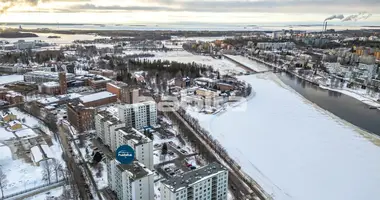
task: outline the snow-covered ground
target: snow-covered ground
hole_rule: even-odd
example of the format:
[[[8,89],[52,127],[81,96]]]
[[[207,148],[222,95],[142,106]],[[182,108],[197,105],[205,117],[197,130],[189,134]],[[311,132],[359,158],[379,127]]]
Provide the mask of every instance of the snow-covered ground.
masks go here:
[[[379,199],[380,193],[378,187],[380,183],[380,147],[373,143],[370,139],[379,141],[380,139],[353,126],[311,103],[284,84],[273,74],[264,74],[239,77],[251,84],[256,95],[245,104],[239,105],[247,108],[230,110],[218,116],[195,113],[190,113],[199,120],[201,125],[209,131],[226,149],[232,158],[238,162],[244,171],[261,185],[267,193],[271,194],[275,200],[335,200],[339,199],[352,200],[362,199],[371,200]]]
[[[246,57],[241,56],[237,55],[224,55],[248,67],[252,69],[257,72],[259,72],[268,71],[268,67],[263,64],[256,62],[251,60]]]
[[[23,200],[44,200],[48,198],[56,198],[62,195],[63,193],[63,186],[59,187],[58,187],[42,193],[35,195],[31,197],[26,198]]]
[[[7,75],[3,76],[0,76],[0,85],[7,84],[20,81],[23,81],[24,79],[23,75]]]
[[[26,121],[22,123],[27,125],[31,127],[36,126],[42,123],[36,118],[29,114],[24,112],[17,108],[13,107],[14,108],[10,108],[9,111],[17,116],[18,119],[20,119],[24,118],[25,120]]]
[[[171,51],[165,52],[159,51],[131,51],[130,54],[137,53],[135,54],[142,53],[151,53],[155,55],[155,57],[150,57],[144,58],[142,59],[155,60],[164,60],[180,62],[186,63],[190,63],[194,62],[199,64],[203,64],[209,66],[213,66],[214,70],[218,70],[222,75],[224,74],[233,73],[237,74],[241,72],[244,73],[245,71],[244,69],[239,67],[234,63],[226,59],[215,59],[209,56],[195,55],[190,53],[186,51]]]

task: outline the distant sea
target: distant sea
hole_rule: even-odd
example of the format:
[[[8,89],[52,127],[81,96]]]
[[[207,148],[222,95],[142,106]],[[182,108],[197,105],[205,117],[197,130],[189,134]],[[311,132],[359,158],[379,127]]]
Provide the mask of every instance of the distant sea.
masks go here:
[[[173,24],[137,24],[133,25],[117,24],[49,24],[27,23],[0,23],[2,28],[8,27],[17,28],[20,26],[25,29],[31,29],[44,28],[66,30],[144,30],[148,31],[157,30],[167,30],[190,31],[259,31],[273,31],[285,29],[287,30],[291,29],[311,32],[312,31],[322,31],[322,24],[317,24],[289,25],[280,24],[262,25],[236,24],[218,24],[196,23],[189,23],[183,24],[179,23]],[[380,29],[380,26],[373,27],[354,24],[355,25],[350,24],[350,25],[343,24],[341,25],[328,25],[327,29],[344,30],[376,29]]]

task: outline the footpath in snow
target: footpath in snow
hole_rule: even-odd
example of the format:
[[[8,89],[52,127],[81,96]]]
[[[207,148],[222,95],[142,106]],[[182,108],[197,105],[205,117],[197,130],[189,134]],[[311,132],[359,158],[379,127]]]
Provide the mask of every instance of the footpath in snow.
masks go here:
[[[378,187],[380,183],[380,148],[365,137],[375,137],[334,116],[311,103],[281,82],[274,74],[263,74],[239,77],[243,80],[251,84],[256,95],[246,103],[241,105],[241,109],[235,108],[218,116],[195,113],[190,113],[200,120],[200,124],[205,128],[224,146],[231,156],[241,165],[242,169],[262,186],[275,200],[322,200],[335,200],[339,199],[352,200],[362,199],[371,200],[377,200],[380,196],[380,191]]]

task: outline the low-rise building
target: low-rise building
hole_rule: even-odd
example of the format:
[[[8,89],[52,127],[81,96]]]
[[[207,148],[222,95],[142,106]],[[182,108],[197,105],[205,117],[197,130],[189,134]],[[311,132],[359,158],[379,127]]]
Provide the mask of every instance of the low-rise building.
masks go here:
[[[57,82],[47,82],[40,84],[38,87],[39,92],[44,94],[48,94],[55,95],[60,94],[60,84]]]
[[[16,104],[23,103],[24,101],[24,96],[21,94],[20,93],[8,90],[1,90],[0,93],[0,100],[6,101],[10,103],[8,104]]]
[[[59,72],[40,71],[31,71],[33,72],[28,72],[24,74],[24,81],[27,82],[43,83],[46,82],[59,82]],[[67,81],[74,80],[75,76],[75,75],[70,73],[66,73],[66,77]]]
[[[14,121],[10,121],[8,124],[11,130],[17,130],[22,128],[22,124],[21,122],[17,120],[12,120]]]
[[[102,91],[104,92],[100,92],[84,96],[80,97],[79,99],[82,104],[88,107],[95,107],[113,103],[117,102],[117,97],[116,95],[106,91]]]
[[[111,190],[112,190],[116,193],[119,200],[154,200],[154,173],[142,164],[136,161],[131,164],[121,164],[113,158],[108,158],[107,167],[108,184]]]
[[[183,174],[178,176],[174,176],[166,180],[161,181],[160,187],[161,199],[164,200],[199,200],[208,199],[227,200],[228,184],[228,173],[227,169],[223,166],[216,163],[212,163],[208,165]]]
[[[95,109],[91,107],[87,107],[82,104],[78,102],[74,102],[72,103],[68,103],[67,106],[67,117],[70,124],[74,126],[78,132],[82,132],[93,129],[94,127],[94,119]]]

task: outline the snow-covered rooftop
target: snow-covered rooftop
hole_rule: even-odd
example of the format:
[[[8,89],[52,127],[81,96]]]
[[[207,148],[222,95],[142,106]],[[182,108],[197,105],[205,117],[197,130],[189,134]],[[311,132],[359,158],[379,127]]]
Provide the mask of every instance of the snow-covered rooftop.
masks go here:
[[[112,97],[116,96],[115,94],[105,91],[101,92],[100,92],[84,96],[80,97],[80,99],[83,103],[90,102],[98,100]]]
[[[47,87],[58,87],[61,85],[57,82],[46,82],[41,84],[44,86]]]

